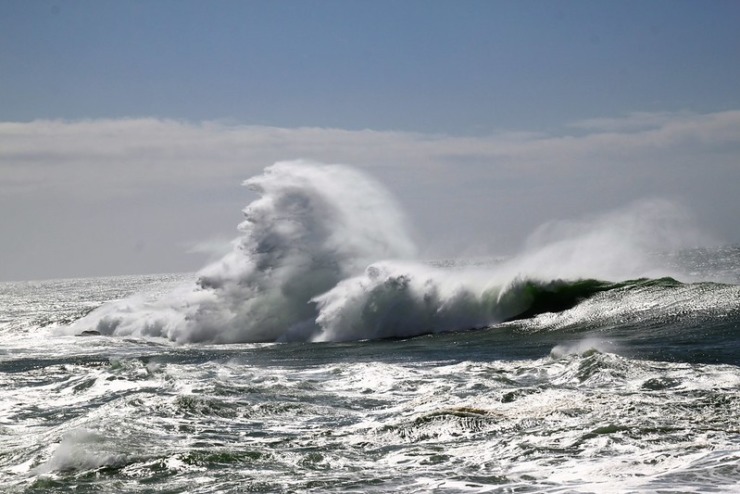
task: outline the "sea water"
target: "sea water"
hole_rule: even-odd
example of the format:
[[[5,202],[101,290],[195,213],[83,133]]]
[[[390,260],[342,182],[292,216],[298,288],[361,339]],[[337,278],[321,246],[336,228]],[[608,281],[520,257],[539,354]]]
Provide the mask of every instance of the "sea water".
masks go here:
[[[0,283],[0,491],[13,492],[737,492],[740,482],[740,247],[689,247],[696,238],[670,203],[645,201],[614,213],[541,229],[517,256],[484,260],[419,261],[402,215],[383,187],[352,169],[307,163],[282,163],[247,182],[261,195],[245,211],[246,219],[230,254],[197,273]]]

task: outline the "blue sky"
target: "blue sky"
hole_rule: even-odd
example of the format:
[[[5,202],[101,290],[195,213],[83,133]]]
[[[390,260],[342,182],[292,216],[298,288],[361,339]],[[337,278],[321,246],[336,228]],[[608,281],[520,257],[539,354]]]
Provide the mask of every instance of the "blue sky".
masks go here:
[[[738,224],[740,171],[740,1],[252,1],[0,0],[0,229],[7,238],[0,245],[0,280],[190,270],[204,260],[194,253],[234,236],[241,209],[251,198],[238,184],[276,160],[303,158],[356,165],[388,185],[406,209],[429,256],[491,253],[515,249],[543,223],[619,208],[637,200],[665,198],[685,206],[701,225],[724,242],[740,242]]]
[[[688,110],[704,112],[740,107],[740,38],[740,3],[732,1],[506,2],[482,1],[106,1],[5,1],[0,2],[0,114],[4,120],[26,121],[38,118],[95,118],[153,116],[191,120],[232,119],[240,123],[293,127],[307,126],[456,133],[481,133],[501,129],[550,129],[572,120],[640,111]]]

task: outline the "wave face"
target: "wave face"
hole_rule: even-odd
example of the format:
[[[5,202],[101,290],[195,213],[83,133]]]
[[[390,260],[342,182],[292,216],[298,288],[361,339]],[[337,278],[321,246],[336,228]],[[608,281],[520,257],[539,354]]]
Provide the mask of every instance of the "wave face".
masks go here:
[[[323,330],[316,340],[339,341],[413,336],[426,333],[435,333],[484,327],[495,323],[534,316],[540,313],[566,310],[598,292],[610,288],[611,284],[595,280],[581,280],[570,282],[562,280],[542,281],[520,278],[504,284],[499,283],[501,273],[491,269],[478,272],[441,270],[418,264],[385,262],[371,265],[362,276],[343,281],[330,291],[313,299],[320,309],[317,321]]]
[[[507,261],[480,266],[441,267],[414,260],[416,250],[401,210],[383,186],[352,168],[303,161],[279,162],[244,183],[260,196],[247,206],[231,253],[201,271],[197,282],[155,299],[133,298],[104,306],[70,326],[70,332],[96,331],[105,335],[162,337],[179,342],[203,342],[342,341],[411,336],[468,329],[568,309],[596,293],[613,287],[600,281],[672,275],[672,271],[658,268],[646,253],[659,248],[673,248],[693,235],[679,210],[666,201],[646,201],[614,213],[581,221],[546,225],[535,232],[522,254]]]

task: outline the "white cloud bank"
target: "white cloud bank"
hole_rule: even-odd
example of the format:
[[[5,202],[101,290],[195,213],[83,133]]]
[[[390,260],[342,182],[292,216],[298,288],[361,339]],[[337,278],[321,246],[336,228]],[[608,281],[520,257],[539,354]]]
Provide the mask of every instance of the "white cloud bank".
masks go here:
[[[637,113],[618,118],[592,119],[573,123],[556,136],[522,132],[477,136],[454,136],[385,131],[246,126],[217,122],[193,123],[149,118],[112,120],[0,122],[0,229],[5,240],[0,248],[0,279],[9,279],[199,268],[183,244],[208,241],[209,237],[229,235],[239,219],[238,213],[251,197],[237,185],[277,160],[300,158],[353,165],[367,170],[397,194],[433,254],[475,253],[517,245],[539,223],[613,208],[641,198],[660,197],[676,198],[692,209],[703,226],[732,242],[740,241],[736,215],[740,208],[740,110],[706,114],[680,113]]]

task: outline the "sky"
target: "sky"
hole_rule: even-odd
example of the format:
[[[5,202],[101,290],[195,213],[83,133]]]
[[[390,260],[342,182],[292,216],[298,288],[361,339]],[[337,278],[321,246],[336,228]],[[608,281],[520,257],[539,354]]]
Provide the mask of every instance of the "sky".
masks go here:
[[[266,1],[0,0],[0,281],[196,270],[236,235],[242,209],[254,196],[239,184],[276,161],[300,158],[357,166],[386,185],[404,207],[425,256],[491,255],[516,251],[541,224],[617,209],[639,200],[666,199],[687,210],[708,237],[739,244],[740,178],[740,2],[732,1],[328,1]]]

